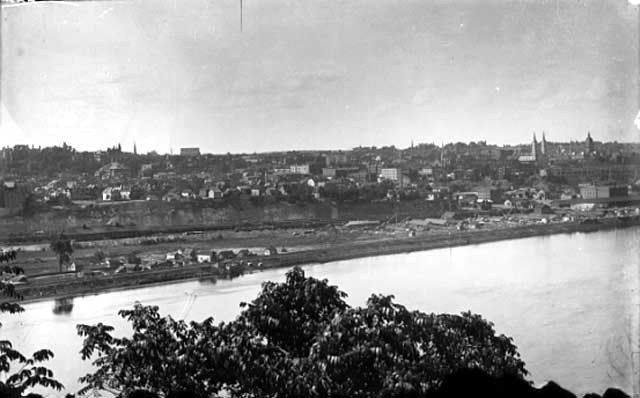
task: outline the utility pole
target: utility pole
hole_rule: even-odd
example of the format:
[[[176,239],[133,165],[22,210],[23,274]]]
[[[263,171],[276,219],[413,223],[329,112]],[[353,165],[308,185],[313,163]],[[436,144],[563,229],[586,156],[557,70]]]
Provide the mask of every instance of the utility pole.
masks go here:
[[[243,0],[240,0],[240,30],[242,33],[243,29]]]

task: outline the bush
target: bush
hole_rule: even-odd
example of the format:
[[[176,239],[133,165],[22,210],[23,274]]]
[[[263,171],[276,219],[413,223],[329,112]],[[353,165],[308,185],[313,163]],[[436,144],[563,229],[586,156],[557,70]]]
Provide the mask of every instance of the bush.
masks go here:
[[[99,250],[95,252],[93,256],[95,262],[100,263],[104,262],[106,260],[106,256],[104,252],[101,250]]]
[[[141,258],[139,257],[134,253],[130,253],[127,258],[127,261],[129,264],[140,265],[142,262]]]

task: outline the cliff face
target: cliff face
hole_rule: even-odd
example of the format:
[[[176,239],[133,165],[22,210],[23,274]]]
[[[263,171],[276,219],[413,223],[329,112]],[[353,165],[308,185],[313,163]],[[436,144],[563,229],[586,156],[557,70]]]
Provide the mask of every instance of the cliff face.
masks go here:
[[[337,210],[341,219],[355,220],[362,219],[376,219],[385,220],[395,216],[397,212],[398,218],[403,218],[409,216],[419,218],[439,218],[447,208],[446,205],[438,202],[431,202],[423,200],[409,200],[395,203],[387,201],[367,203],[345,203],[337,206]]]
[[[201,225],[230,225],[246,223],[261,223],[316,219],[331,219],[337,216],[336,211],[329,205],[320,203],[298,204],[283,203],[257,204],[248,201],[239,203],[225,205],[195,202],[168,203],[164,202],[125,202],[113,204],[99,204],[67,209],[54,209],[36,214],[27,218],[13,216],[0,218],[0,236],[5,235],[58,231],[63,230],[70,231],[86,229],[94,231],[116,227],[122,227],[142,229],[151,227]]]
[[[0,217],[0,237],[28,234],[44,235],[61,231],[86,233],[107,231],[117,227],[131,229],[142,229],[165,227],[206,226],[232,226],[246,223],[255,224],[305,220],[364,220],[369,219],[386,220],[396,216],[400,219],[410,216],[420,218],[440,216],[444,210],[441,205],[419,200],[396,203],[389,202],[332,204],[325,202],[298,203],[240,200],[232,202],[196,201],[188,202],[157,202],[137,201],[76,205],[70,208],[55,208],[45,211],[41,211],[28,217],[6,215]]]

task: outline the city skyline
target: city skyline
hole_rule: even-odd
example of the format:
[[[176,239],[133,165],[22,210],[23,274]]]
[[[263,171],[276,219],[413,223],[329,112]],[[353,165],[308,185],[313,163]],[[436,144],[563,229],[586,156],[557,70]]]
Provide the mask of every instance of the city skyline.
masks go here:
[[[120,150],[124,153],[133,153],[142,155],[155,153],[159,155],[180,155],[181,150],[198,150],[201,155],[225,155],[229,153],[235,155],[281,153],[296,152],[348,152],[360,148],[374,148],[379,149],[392,147],[398,150],[407,150],[424,145],[429,146],[434,146],[438,148],[445,148],[448,146],[460,144],[468,145],[475,144],[501,148],[529,147],[534,140],[538,145],[544,141],[550,145],[569,145],[573,144],[580,145],[586,142],[587,137],[593,138],[590,131],[582,139],[576,138],[572,138],[567,141],[560,141],[549,139],[545,131],[539,133],[533,132],[528,141],[524,141],[516,143],[505,143],[489,142],[482,140],[462,142],[462,141],[425,142],[413,141],[407,146],[398,146],[394,145],[380,146],[373,145],[369,146],[360,145],[348,148],[320,148],[310,149],[284,148],[279,150],[244,152],[211,152],[194,145],[187,145],[176,148],[171,148],[166,152],[161,152],[154,150],[146,151],[139,149],[135,141],[130,148],[125,146],[118,142],[101,148],[85,149],[75,147],[72,143],[64,141],[60,143],[44,146],[40,146],[18,143],[11,145],[1,145],[0,149],[10,149],[23,146],[27,146],[31,149],[42,149],[67,146],[70,148],[79,152],[98,153],[116,149]],[[601,144],[640,145],[640,140],[632,141],[608,141],[599,139],[596,136],[593,141]]]
[[[603,141],[635,142],[639,136],[633,122],[637,112],[637,8],[624,1],[548,2],[513,1],[408,3],[396,4],[389,1],[334,3],[320,1],[292,5],[278,0],[256,3],[244,1],[244,32],[239,31],[237,1],[197,2],[188,8],[175,8],[173,2],[163,0],[156,2],[88,2],[72,7],[48,3],[3,8],[2,145],[55,145],[65,141],[84,151],[105,148],[119,142],[128,149],[136,142],[139,150],[166,153],[184,146],[198,146],[210,153],[247,153],[284,150],[345,149],[360,146],[410,146],[410,142],[479,141],[515,144],[528,141],[533,131],[545,131],[555,141],[582,140],[588,131]]]

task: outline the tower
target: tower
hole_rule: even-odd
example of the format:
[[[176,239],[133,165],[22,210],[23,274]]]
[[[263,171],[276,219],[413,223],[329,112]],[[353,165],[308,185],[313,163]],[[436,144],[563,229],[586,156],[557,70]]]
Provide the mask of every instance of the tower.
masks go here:
[[[534,131],[533,136],[531,152],[531,155],[535,161],[538,157],[538,145],[535,132]]]
[[[135,141],[134,144],[133,151],[134,155],[137,155],[137,147]]]
[[[542,140],[541,144],[540,151],[543,156],[545,156],[548,154],[547,151],[547,144],[545,134],[545,133],[543,130],[542,136]]]
[[[589,131],[587,137],[585,141],[586,152],[589,154],[593,153],[594,149],[594,142],[590,134],[590,132]]]

